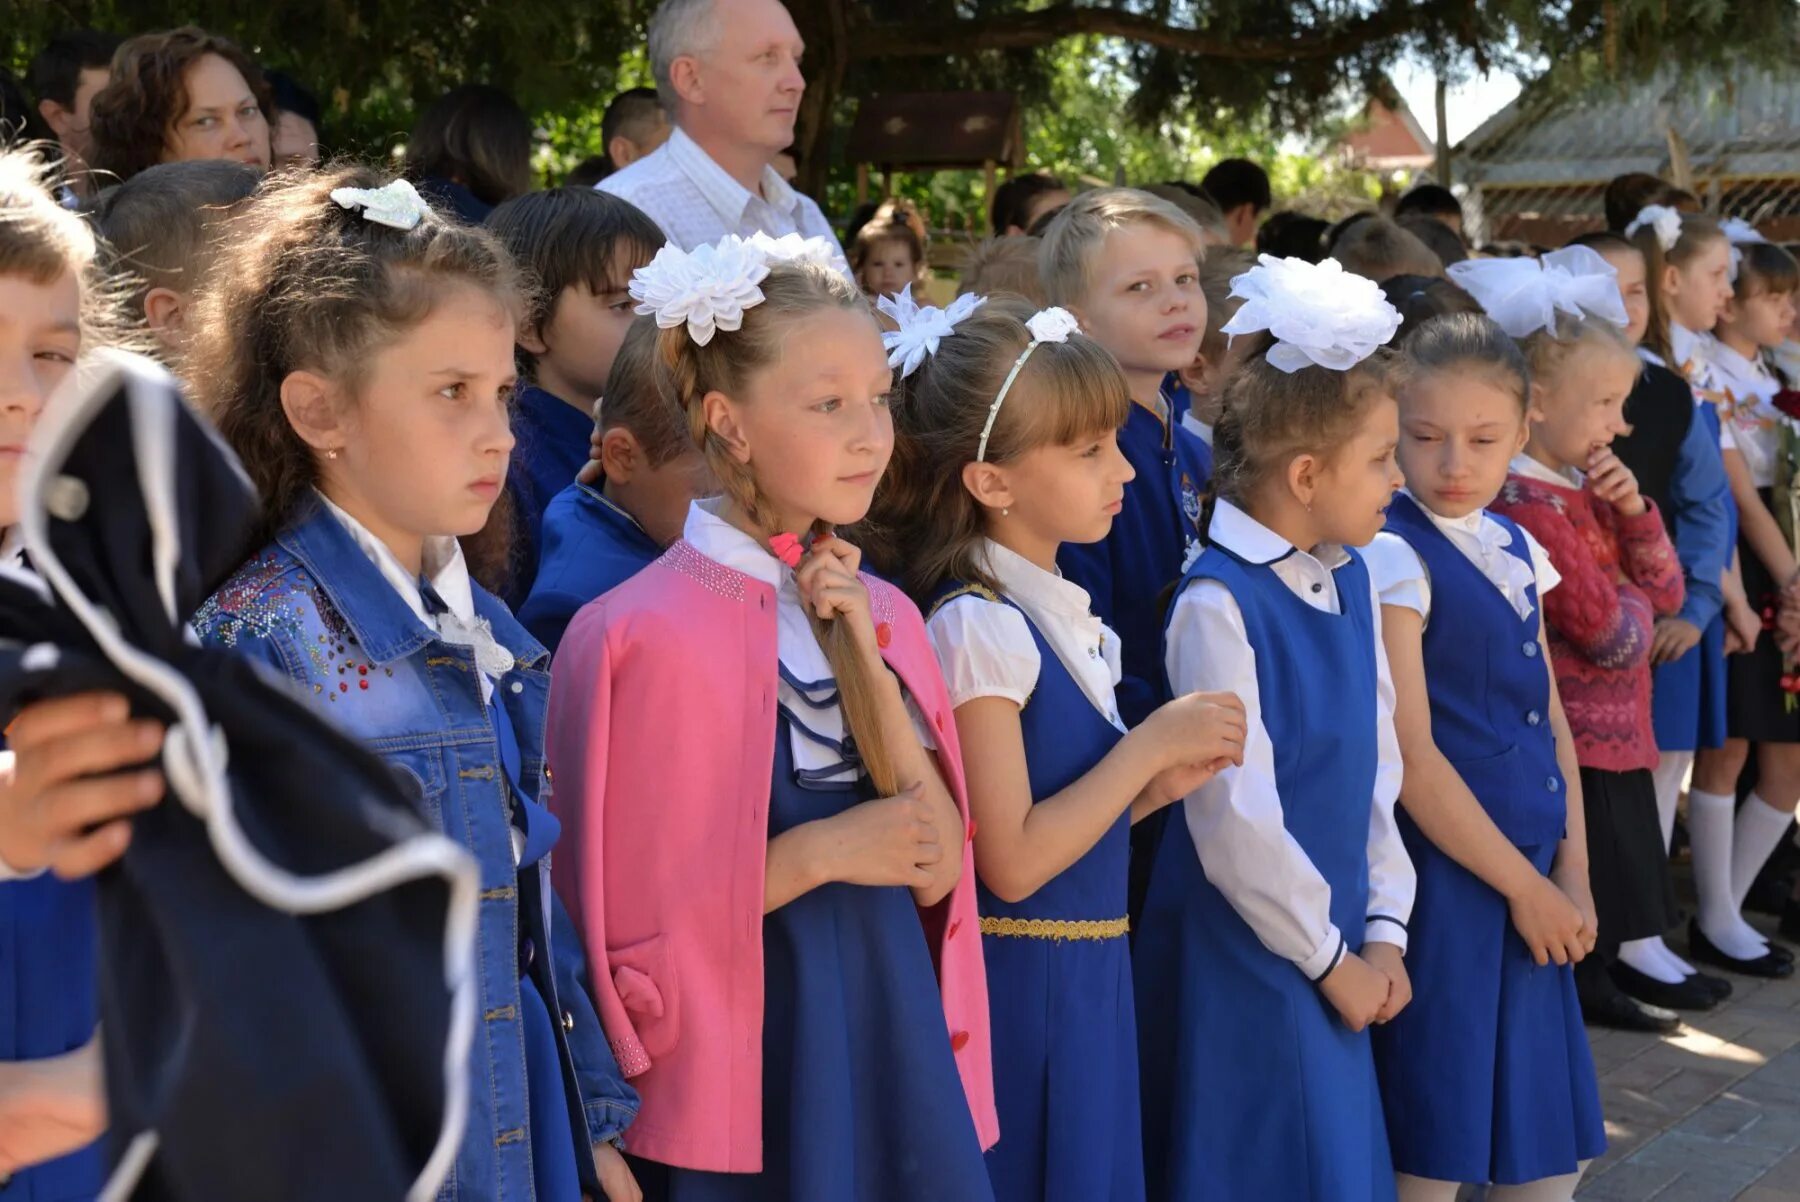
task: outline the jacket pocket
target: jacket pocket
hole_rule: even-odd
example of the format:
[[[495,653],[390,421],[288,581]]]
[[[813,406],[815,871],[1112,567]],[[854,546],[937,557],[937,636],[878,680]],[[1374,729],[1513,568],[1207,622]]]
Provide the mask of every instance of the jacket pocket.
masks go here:
[[[608,964],[614,989],[646,1054],[653,1060],[669,1051],[676,1045],[679,1035],[679,995],[673,960],[666,937],[659,935],[630,945],[608,949]]]
[[[440,831],[444,830],[444,797],[448,787],[444,764],[444,753],[440,748],[393,750],[380,752],[402,784],[402,788],[414,805],[419,814]]]
[[[1498,828],[1516,846],[1530,846],[1558,840],[1565,825],[1566,809],[1560,772],[1552,769],[1555,788],[1549,788],[1551,777],[1530,778],[1524,757],[1516,745],[1495,756],[1452,763]]]

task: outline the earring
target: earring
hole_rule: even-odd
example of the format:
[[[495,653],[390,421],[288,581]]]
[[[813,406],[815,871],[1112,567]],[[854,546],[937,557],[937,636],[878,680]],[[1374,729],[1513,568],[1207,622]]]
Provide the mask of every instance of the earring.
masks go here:
[[[1010,508],[1003,508],[1002,512],[1002,516],[1005,517],[1010,515]]]
[[[339,457],[339,453],[337,449],[327,449],[326,455],[328,459],[335,460]]]

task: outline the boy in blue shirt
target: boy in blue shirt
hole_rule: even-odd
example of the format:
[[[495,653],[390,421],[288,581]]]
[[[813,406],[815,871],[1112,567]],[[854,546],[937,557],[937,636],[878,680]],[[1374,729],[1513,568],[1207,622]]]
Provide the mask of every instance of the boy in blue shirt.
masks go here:
[[[576,610],[633,576],[680,536],[691,500],[717,490],[712,476],[687,427],[686,416],[671,393],[658,352],[658,331],[653,317],[639,317],[625,337],[608,376],[593,435],[599,473],[592,483],[579,479],[557,493],[544,512],[537,576],[518,614],[521,623],[553,653]]]
[[[516,609],[535,578],[543,513],[553,497],[571,484],[587,459],[593,410],[634,316],[627,288],[633,272],[650,261],[665,239],[652,219],[625,200],[592,190],[566,188],[528,194],[500,204],[485,222],[527,274],[529,310],[522,319],[516,345],[522,383],[515,400],[514,433],[517,441],[508,480],[517,527],[512,576],[504,599]]]

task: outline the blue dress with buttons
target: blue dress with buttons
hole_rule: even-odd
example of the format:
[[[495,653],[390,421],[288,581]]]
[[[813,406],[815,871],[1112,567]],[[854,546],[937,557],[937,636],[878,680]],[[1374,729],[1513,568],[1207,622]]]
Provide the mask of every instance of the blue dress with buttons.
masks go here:
[[[990,1003],[996,1100],[1002,1138],[986,1155],[997,1202],[1141,1202],[1145,1196],[1137,1062],[1138,1052],[1129,949],[1124,933],[1130,812],[1123,814],[1092,849],[1025,900],[1007,903],[982,886],[978,890]],[[1033,802],[1053,796],[1091,771],[1123,736],[1099,713],[1031,618],[1011,602],[983,590],[957,586],[946,591],[940,605],[967,591],[1013,607],[1024,619],[1040,657],[1039,679],[1019,713]]]
[[[1395,1168],[1411,1175],[1445,1181],[1516,1184],[1575,1172],[1580,1161],[1600,1156],[1606,1144],[1596,1078],[1570,966],[1538,965],[1512,924],[1508,900],[1437,848],[1402,812],[1399,825],[1419,879],[1406,959],[1414,987],[1413,1003],[1373,1034]],[[1551,673],[1538,653],[1540,616],[1535,585],[1527,590],[1533,606],[1525,617],[1404,493],[1390,506],[1387,529],[1408,542],[1424,564],[1435,597],[1455,600],[1455,609],[1425,626],[1422,645],[1431,706],[1433,739],[1498,827],[1540,873],[1548,874],[1566,825],[1566,801],[1549,714]],[[1490,514],[1513,536],[1507,552],[1531,567],[1525,535],[1508,519]]]
[[[909,889],[833,883],[813,889],[764,917],[763,1170],[755,1175],[706,1172],[635,1160],[632,1165],[648,1202],[991,1202],[994,1196],[956,1064],[924,928]],[[829,781],[856,760],[853,748],[816,733],[784,703],[779,706],[768,820],[771,839],[804,823],[833,817],[875,795],[865,775],[852,784]],[[806,771],[797,766],[791,745],[795,731],[840,755],[833,767]],[[806,709],[837,706],[835,681],[796,682],[782,670]]]
[[[1229,901],[1206,877],[1192,841],[1178,823],[1160,845],[1134,952],[1148,1197],[1193,1202],[1392,1202],[1395,1184],[1368,1033],[1352,1033],[1295,964],[1269,951]],[[1292,593],[1269,565],[1247,563],[1216,545],[1203,552],[1183,581],[1219,580],[1236,598],[1255,657],[1262,719],[1271,741],[1284,826],[1330,886],[1330,920],[1342,931],[1363,931],[1369,890],[1367,847],[1377,760],[1377,670],[1371,596],[1366,569],[1355,553],[1333,573],[1343,612],[1318,611]]]

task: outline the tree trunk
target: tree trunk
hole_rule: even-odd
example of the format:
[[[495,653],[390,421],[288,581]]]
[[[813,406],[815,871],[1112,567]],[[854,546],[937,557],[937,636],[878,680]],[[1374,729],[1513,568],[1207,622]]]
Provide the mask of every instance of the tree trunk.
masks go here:
[[[844,77],[850,58],[850,31],[846,0],[785,0],[807,48],[803,68],[808,83],[797,117],[793,151],[799,163],[798,189],[823,204],[826,182],[829,175],[833,114],[843,90]]]

